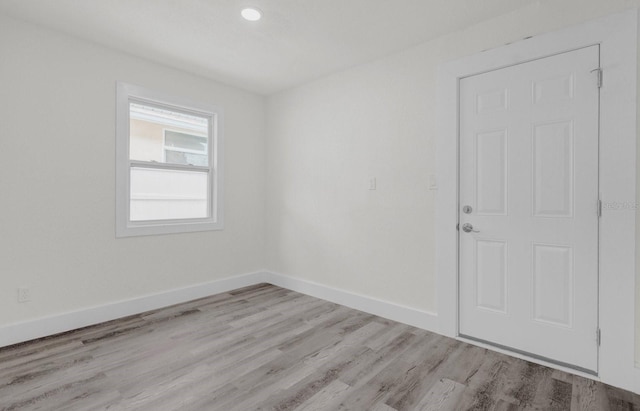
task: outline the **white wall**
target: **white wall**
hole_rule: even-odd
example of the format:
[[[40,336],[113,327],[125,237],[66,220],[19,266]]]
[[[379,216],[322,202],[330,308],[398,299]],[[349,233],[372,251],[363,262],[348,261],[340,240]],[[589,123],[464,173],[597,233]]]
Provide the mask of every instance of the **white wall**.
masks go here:
[[[264,264],[264,98],[70,37],[0,16],[0,280],[0,326],[188,286],[261,269]],[[225,229],[221,231],[115,239],[115,99],[116,81],[123,81],[193,100],[221,106],[225,111]],[[16,288],[20,286],[31,287],[33,302],[17,304]]]
[[[525,37],[555,30],[631,7],[639,7],[640,1],[620,0],[544,1],[383,59],[336,74],[270,97],[267,104],[268,133],[267,146],[267,267],[274,271],[423,310],[436,311],[437,301],[434,266],[435,239],[434,232],[434,202],[437,192],[429,191],[429,175],[435,172],[435,145],[436,69],[440,63],[515,41]],[[377,177],[377,191],[368,191],[368,178]]]
[[[267,182],[268,268],[286,274],[424,310],[435,310],[435,285],[433,273],[434,249],[434,192],[427,190],[428,174],[434,172],[434,140],[427,135],[435,104],[428,98],[432,81],[428,71],[423,73],[414,64],[412,55],[405,54],[354,69],[273,97],[268,104]],[[377,180],[377,190],[369,190],[369,178]]]

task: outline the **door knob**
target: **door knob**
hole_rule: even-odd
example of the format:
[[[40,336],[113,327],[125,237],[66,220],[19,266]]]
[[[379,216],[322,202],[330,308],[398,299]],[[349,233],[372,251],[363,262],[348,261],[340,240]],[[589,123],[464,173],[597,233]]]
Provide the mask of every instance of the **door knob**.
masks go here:
[[[466,223],[462,225],[462,230],[467,233],[474,232],[479,232],[478,230],[474,230],[472,224],[468,223]]]

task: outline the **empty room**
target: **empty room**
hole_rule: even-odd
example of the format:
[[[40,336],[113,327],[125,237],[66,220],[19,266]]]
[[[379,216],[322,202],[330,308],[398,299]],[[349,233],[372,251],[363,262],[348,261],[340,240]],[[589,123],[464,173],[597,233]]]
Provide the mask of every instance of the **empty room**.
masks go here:
[[[640,410],[640,252],[638,116],[639,0],[0,0],[0,411],[51,410],[352,410],[361,411],[460,410]]]

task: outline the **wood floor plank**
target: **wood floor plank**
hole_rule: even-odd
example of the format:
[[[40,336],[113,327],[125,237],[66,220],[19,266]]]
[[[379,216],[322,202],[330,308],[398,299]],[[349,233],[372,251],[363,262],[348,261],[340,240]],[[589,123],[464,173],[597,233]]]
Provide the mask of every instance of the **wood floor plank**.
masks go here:
[[[436,376],[442,374],[447,367],[453,363],[462,350],[462,344],[456,341],[452,343],[447,337],[439,337],[438,343],[429,350],[426,356],[409,361],[417,365],[411,371],[406,374],[402,382],[387,400],[385,403],[395,409],[415,409],[418,403],[428,391],[430,386],[437,380]]]
[[[319,391],[294,410],[297,411],[308,411],[327,410],[331,410],[332,405],[335,401],[345,397],[351,388],[350,386],[338,380],[334,380],[328,385],[326,387]]]
[[[536,392],[531,409],[538,410],[561,411],[570,409],[572,397],[572,384],[567,382],[552,378],[544,378],[540,383]]]
[[[398,323],[394,323],[388,325],[381,330],[377,335],[373,336],[364,343],[365,345],[373,350],[378,350],[389,343],[389,342],[397,337],[397,336],[406,332],[410,332],[414,328],[407,325]]]
[[[368,348],[360,346],[342,350],[335,356],[319,367],[312,367],[312,371],[305,377],[293,385],[286,389],[274,394],[267,400],[260,403],[256,410],[267,410],[288,411],[293,410],[298,407],[337,379],[341,372],[354,364],[356,359],[362,352]]]
[[[66,410],[71,411],[113,410],[212,411],[294,410],[298,411],[325,410],[383,411],[444,410],[560,410],[597,411],[640,410],[640,396],[587,379],[544,367],[335,304],[266,284],[261,284],[0,349],[0,411]]]
[[[572,401],[572,409],[584,411],[610,411],[610,404],[604,385],[582,377],[574,377]]]
[[[369,409],[380,403],[385,403],[391,394],[397,390],[404,380],[405,376],[415,368],[415,365],[402,360],[398,360],[393,362],[370,380],[368,381],[352,394],[343,402],[344,406],[343,409]]]
[[[464,385],[448,379],[442,378],[436,382],[419,402],[415,410],[426,411],[450,411],[455,410],[466,388]]]
[[[340,376],[340,380],[354,387],[358,387],[366,383],[390,364],[398,359],[399,355],[406,350],[421,344],[427,344],[429,340],[421,340],[408,331],[397,336],[386,345],[376,351],[370,350],[366,351],[358,360],[359,364],[346,371]]]
[[[518,361],[515,365],[517,379],[512,377],[511,379],[516,384],[511,384],[506,394],[522,409],[535,409],[536,405],[534,403],[542,404],[551,392],[544,383],[550,382],[552,370],[534,363]],[[536,394],[541,391],[545,392],[543,397],[536,398]]]
[[[609,400],[610,407],[612,411],[623,411],[621,410],[630,411],[628,410],[640,411],[640,404],[638,401],[640,400],[640,396],[637,396],[627,391],[619,390],[614,388],[610,386],[606,386],[605,389],[606,389]]]
[[[487,363],[485,367],[481,367],[479,371],[472,381],[476,384],[470,384],[464,394],[460,404],[459,409],[472,410],[489,410],[497,403],[498,399],[496,394],[497,384],[497,379],[501,371],[504,363],[499,361],[492,361]]]
[[[374,404],[370,410],[373,411],[399,411],[391,407],[384,403],[379,402],[379,403]]]

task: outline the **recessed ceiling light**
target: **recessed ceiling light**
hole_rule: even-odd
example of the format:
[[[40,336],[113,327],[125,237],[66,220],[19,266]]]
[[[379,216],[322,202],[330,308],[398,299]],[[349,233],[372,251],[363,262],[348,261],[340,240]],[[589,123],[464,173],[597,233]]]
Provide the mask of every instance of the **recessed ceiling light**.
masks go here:
[[[247,8],[242,9],[241,14],[243,18],[249,21],[257,21],[261,19],[262,17],[262,13],[259,9],[251,7],[247,7]]]

